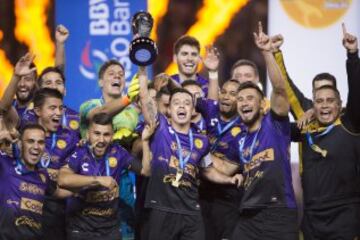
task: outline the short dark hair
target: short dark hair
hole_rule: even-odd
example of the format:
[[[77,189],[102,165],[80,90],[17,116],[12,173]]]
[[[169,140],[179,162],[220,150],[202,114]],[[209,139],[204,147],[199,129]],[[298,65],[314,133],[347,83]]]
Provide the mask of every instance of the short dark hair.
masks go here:
[[[20,133],[20,138],[21,140],[23,136],[25,132],[25,131],[30,130],[36,129],[40,130],[44,132],[45,135],[46,131],[44,128],[44,127],[37,123],[28,123],[23,127],[21,128]]]
[[[122,64],[119,62],[113,59],[111,60],[109,60],[103,63],[99,70],[98,76],[100,80],[102,78],[104,74],[107,69],[108,68],[113,65],[117,65],[121,67],[124,72],[125,70]]]
[[[315,96],[316,92],[320,91],[321,90],[333,90],[331,91],[335,92],[336,97],[340,100],[341,100],[340,94],[339,90],[335,87],[330,85],[325,85],[320,87],[316,89],[314,89],[313,99],[314,98],[315,100]]]
[[[241,59],[237,61],[233,64],[233,65],[231,69],[231,77],[233,74],[235,69],[240,66],[249,66],[253,69],[256,76],[259,76],[259,71],[257,66],[253,61],[246,59]]]
[[[177,88],[173,89],[170,93],[170,97],[169,102],[171,102],[173,96],[178,93],[185,93],[189,95],[191,97],[193,105],[194,105],[194,100],[193,96],[190,92],[185,89],[181,88]]]
[[[174,44],[174,46],[173,50],[176,55],[180,50],[180,48],[184,45],[189,45],[195,47],[200,53],[200,45],[199,41],[195,38],[191,36],[185,35],[184,35],[179,38],[178,38]]]
[[[320,73],[315,76],[312,81],[312,86],[314,89],[314,85],[316,81],[325,80],[327,80],[331,82],[334,88],[335,87],[336,89],[337,85],[336,78],[332,74],[325,72],[324,73]]]
[[[250,88],[254,89],[260,94],[263,99],[265,96],[263,92],[259,87],[258,85],[250,81],[246,81],[248,82],[241,83],[238,90],[238,93],[243,90],[245,89],[249,89]]]
[[[202,87],[201,84],[200,85],[197,81],[193,80],[187,80],[183,81],[181,85],[183,88],[190,85],[195,85],[201,88]]]
[[[50,72],[54,72],[59,74],[62,79],[64,84],[65,84],[65,76],[63,72],[60,68],[56,67],[51,67],[53,66],[49,67],[48,67],[44,69],[41,73],[38,78],[38,83],[40,87],[41,87],[41,86],[43,82],[43,76],[48,73]]]
[[[63,96],[58,90],[54,89],[46,88],[42,88],[35,92],[33,100],[34,106],[35,107],[40,107],[45,103],[47,98],[55,98],[63,100]]]
[[[157,92],[156,97],[156,99],[160,99],[163,95],[170,95],[170,92],[168,88],[167,87],[163,87]]]
[[[109,115],[109,114],[102,112],[95,114],[91,120],[90,119],[90,123],[89,125],[93,124],[104,125],[112,125],[112,119]]]

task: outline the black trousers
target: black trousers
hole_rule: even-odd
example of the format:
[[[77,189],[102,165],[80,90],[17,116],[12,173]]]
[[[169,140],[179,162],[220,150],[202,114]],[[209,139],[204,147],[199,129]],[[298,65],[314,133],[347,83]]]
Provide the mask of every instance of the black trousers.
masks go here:
[[[232,235],[232,240],[257,240],[261,239],[272,240],[299,240],[299,231],[298,226],[297,211],[296,209],[278,208],[267,208],[265,209],[244,210],[241,214],[237,224]]]
[[[323,209],[309,210],[305,210],[302,223],[302,229],[304,237],[304,240],[349,240],[360,239],[360,204],[349,204]]]
[[[154,209],[151,209],[149,215],[148,221],[144,227],[142,235],[142,240],[205,240],[204,233],[204,229],[202,219],[200,213],[196,215],[187,215],[175,213],[168,212]]]

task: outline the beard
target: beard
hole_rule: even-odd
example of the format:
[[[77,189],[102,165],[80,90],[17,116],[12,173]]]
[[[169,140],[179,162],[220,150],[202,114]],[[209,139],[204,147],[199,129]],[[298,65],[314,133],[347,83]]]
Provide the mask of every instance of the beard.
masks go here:
[[[254,115],[251,119],[247,120],[246,121],[242,120],[245,125],[249,127],[253,125],[260,117],[261,113],[260,108]]]
[[[16,97],[17,101],[21,104],[24,104],[30,102],[32,99],[36,90],[35,87],[29,92],[29,93],[27,97],[23,98],[19,96],[18,92],[16,92]]]

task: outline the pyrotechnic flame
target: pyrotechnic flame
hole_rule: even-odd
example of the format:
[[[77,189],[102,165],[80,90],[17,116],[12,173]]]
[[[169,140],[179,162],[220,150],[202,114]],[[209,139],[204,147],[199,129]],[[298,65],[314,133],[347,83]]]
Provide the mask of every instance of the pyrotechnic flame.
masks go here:
[[[54,57],[55,47],[53,42],[52,42],[50,33],[46,23],[47,21],[47,10],[50,4],[50,0],[15,0],[15,14],[16,18],[15,35],[17,39],[21,42],[25,44],[29,47],[29,51],[36,55],[35,61],[38,71],[42,71],[46,67],[54,65]]]
[[[198,39],[202,47],[214,43],[217,37],[223,33],[229,25],[233,16],[243,8],[250,0],[205,0],[202,8],[198,11],[197,18],[197,22],[188,30],[186,34],[194,37]],[[175,63],[171,63],[166,70],[166,73],[173,74],[177,72],[177,67]],[[204,48],[201,49],[201,55],[204,51]]]

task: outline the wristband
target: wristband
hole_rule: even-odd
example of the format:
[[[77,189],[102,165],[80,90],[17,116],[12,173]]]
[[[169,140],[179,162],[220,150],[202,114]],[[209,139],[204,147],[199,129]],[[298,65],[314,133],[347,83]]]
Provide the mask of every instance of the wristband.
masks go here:
[[[208,75],[209,73],[209,79],[217,79],[218,77],[218,72],[216,71],[209,71]]]
[[[129,97],[127,96],[123,96],[122,98],[121,96],[121,101],[122,105],[126,106],[130,104],[131,102]]]

